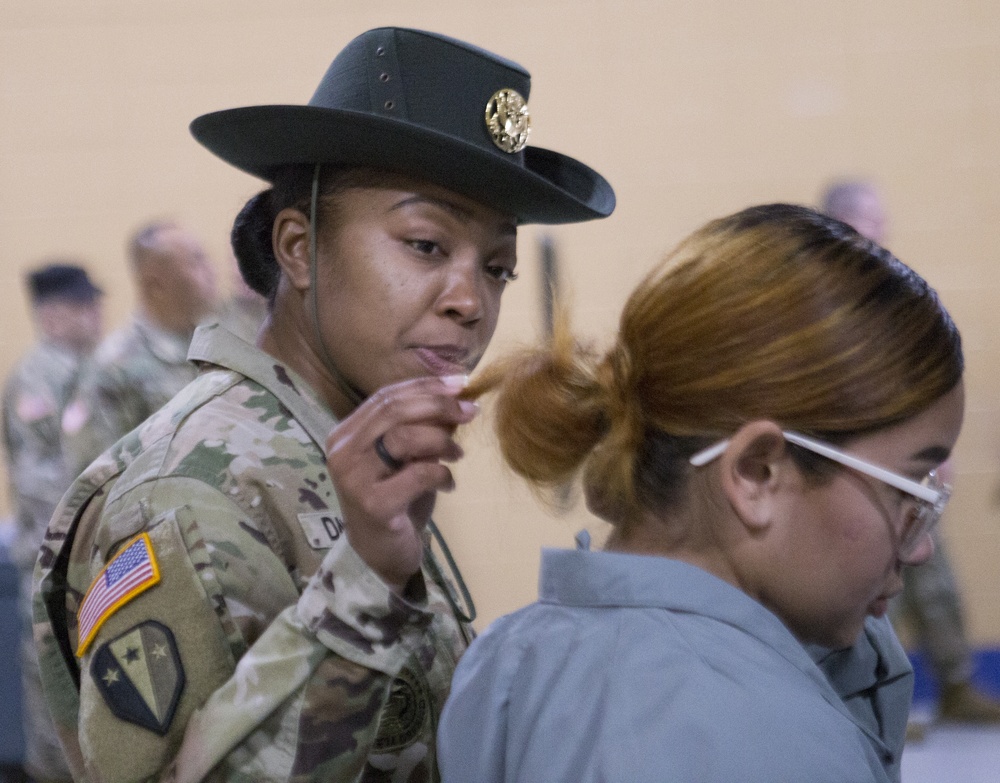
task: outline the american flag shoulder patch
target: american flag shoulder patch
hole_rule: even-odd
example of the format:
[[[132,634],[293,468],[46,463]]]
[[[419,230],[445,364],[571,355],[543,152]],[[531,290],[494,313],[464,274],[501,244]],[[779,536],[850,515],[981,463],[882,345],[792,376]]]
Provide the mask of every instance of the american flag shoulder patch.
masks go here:
[[[149,535],[143,532],[126,543],[114,558],[107,563],[88,589],[78,611],[78,645],[76,656],[83,657],[103,623],[118,609],[160,581],[160,573]]]

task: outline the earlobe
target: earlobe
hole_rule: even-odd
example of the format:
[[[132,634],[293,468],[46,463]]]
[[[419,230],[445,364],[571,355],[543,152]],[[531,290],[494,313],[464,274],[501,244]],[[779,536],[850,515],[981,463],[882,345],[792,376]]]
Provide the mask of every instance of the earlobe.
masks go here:
[[[776,423],[769,421],[754,421],[743,426],[734,434],[720,460],[721,477],[724,491],[731,505],[745,525],[761,531],[772,523],[776,506],[776,493],[780,486],[786,451],[786,444],[780,428]]]
[[[308,218],[297,209],[287,208],[278,213],[275,219],[272,232],[272,239],[275,257],[279,265],[295,289],[302,291],[308,290],[310,283],[309,224]]]

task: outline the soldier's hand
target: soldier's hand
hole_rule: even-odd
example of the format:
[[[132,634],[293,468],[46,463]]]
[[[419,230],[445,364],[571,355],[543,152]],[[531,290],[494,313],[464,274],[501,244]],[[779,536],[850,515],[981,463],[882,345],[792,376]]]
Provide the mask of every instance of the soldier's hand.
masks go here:
[[[348,540],[362,559],[396,592],[401,592],[411,577],[420,569],[423,555],[422,533],[433,510],[437,491],[450,491],[455,486],[451,472],[445,464],[459,459],[463,452],[453,438],[456,427],[472,420],[478,412],[477,404],[456,399],[466,384],[465,376],[422,377],[388,386],[375,393],[332,430],[326,442],[328,470],[339,498]]]

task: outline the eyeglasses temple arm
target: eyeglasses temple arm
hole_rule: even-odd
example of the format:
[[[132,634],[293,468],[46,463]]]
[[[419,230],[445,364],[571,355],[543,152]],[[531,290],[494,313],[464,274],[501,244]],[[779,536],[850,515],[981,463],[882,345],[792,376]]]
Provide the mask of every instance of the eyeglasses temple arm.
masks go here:
[[[689,458],[689,463],[696,467],[704,466],[719,457],[725,450],[728,446],[730,441],[726,439],[696,453]]]
[[[782,431],[786,440],[874,478],[932,504],[938,504],[941,499],[941,492],[887,470],[879,466],[792,431]],[[726,439],[696,453],[689,458],[689,463],[696,467],[701,467],[718,458],[728,446],[730,441]]]
[[[786,440],[874,478],[932,504],[936,504],[942,496],[940,492],[887,470],[879,466],[833,448],[825,444],[794,432],[782,431]]]

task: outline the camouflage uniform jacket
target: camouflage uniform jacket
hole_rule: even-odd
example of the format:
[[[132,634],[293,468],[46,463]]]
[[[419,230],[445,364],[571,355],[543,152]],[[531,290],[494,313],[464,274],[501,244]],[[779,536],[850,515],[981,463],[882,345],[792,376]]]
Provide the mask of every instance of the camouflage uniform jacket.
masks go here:
[[[189,338],[163,330],[141,316],[136,316],[128,326],[108,336],[97,349],[92,366],[81,377],[78,392],[67,407],[62,422],[67,459],[75,477],[108,447],[155,412],[196,376],[198,370],[187,358]]]
[[[430,559],[403,599],[393,594],[348,545],[325,463],[324,441],[335,421],[294,373],[216,324],[198,330],[190,354],[204,366],[201,375],[166,406],[95,461],[66,494],[50,526],[36,569],[35,618],[46,695],[79,781],[175,780],[180,781],[436,781],[434,732],[456,662],[467,643],[465,628],[455,619]],[[132,580],[124,596],[115,584]]]
[[[72,480],[65,463],[61,444],[60,421],[63,410],[76,387],[82,359],[74,351],[48,340],[41,340],[13,369],[3,390],[3,436],[13,497],[17,507],[17,535],[11,553],[20,570],[30,573],[49,521],[62,495]]]

